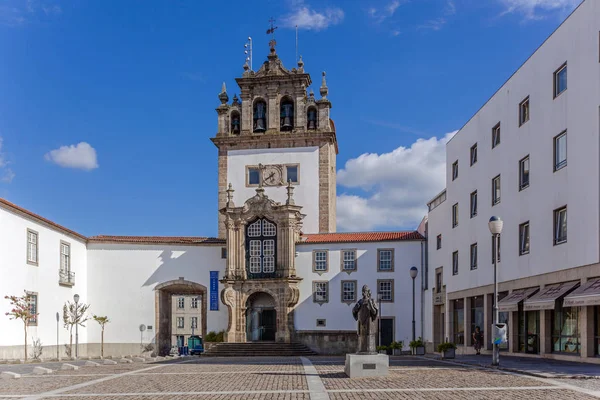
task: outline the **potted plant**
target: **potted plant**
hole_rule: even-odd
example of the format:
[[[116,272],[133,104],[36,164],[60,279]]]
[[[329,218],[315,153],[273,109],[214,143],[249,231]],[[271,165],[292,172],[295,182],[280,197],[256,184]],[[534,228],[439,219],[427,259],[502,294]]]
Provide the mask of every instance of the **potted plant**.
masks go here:
[[[454,359],[455,357],[455,351],[457,347],[454,343],[448,342],[443,342],[445,343],[440,343],[437,347],[437,351],[442,355],[442,359]]]
[[[390,347],[392,351],[393,355],[397,356],[402,354],[403,344],[403,342],[401,341],[395,341],[391,343]]]
[[[387,354],[388,347],[386,346],[377,346],[376,349],[379,354]]]
[[[409,343],[409,347],[411,348],[413,355],[424,355],[425,353],[425,348],[421,337],[420,337],[416,340],[414,340]]]

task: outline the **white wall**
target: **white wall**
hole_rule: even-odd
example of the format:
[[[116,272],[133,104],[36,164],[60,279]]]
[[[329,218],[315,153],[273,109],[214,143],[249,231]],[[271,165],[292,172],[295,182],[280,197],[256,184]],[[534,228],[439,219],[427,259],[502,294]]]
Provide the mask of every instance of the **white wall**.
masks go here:
[[[341,301],[341,280],[357,280],[357,300],[362,297],[362,285],[367,284],[376,298],[378,279],[394,279],[394,303],[382,303],[382,317],[395,316],[395,340],[403,340],[406,347],[412,336],[412,280],[408,272],[413,265],[421,270],[421,241],[396,241],[390,242],[328,244],[297,244],[296,273],[304,279],[300,282],[300,299],[295,314],[295,328],[300,331],[307,331],[357,330],[357,324],[352,315],[352,308],[355,303],[349,305]],[[381,249],[394,248],[394,272],[377,272],[377,248]],[[320,275],[312,271],[312,251],[323,249],[329,249],[329,267],[327,272]],[[340,270],[340,254],[342,249],[357,249],[357,271],[349,274]],[[329,280],[329,302],[322,305],[313,302],[312,281]],[[420,300],[421,272],[415,280],[416,335],[421,337],[420,326]],[[326,318],[326,327],[316,327],[316,319]]]
[[[295,203],[303,207],[302,211],[306,216],[303,221],[303,233],[319,233],[319,147],[302,147],[302,148],[286,149],[233,150],[228,152],[227,175],[228,183],[232,183],[234,194],[234,203],[238,206],[243,205],[245,201],[256,194],[256,187],[246,187],[246,166],[261,164],[265,165],[274,164],[300,164],[299,171],[299,184],[295,185],[294,196]],[[287,192],[285,187],[265,187],[265,192],[267,196],[275,201],[284,203],[287,198]]]
[[[225,260],[221,258],[221,246],[144,245],[128,244],[111,244],[89,243],[88,248],[88,290],[91,313],[106,315],[111,319],[111,323],[107,325],[105,333],[105,343],[139,343],[140,339],[139,324],[152,325],[154,330],[144,332],[144,342],[150,342],[156,333],[155,310],[155,296],[154,287],[158,284],[183,277],[187,280],[202,284],[210,291],[210,271],[218,270],[222,278],[225,268]],[[227,328],[228,314],[227,307],[220,303],[220,292],[221,288],[219,283],[219,311],[210,311],[209,292],[207,294],[207,331],[219,331]],[[94,343],[100,342],[100,329],[92,324],[89,330],[89,342]]]
[[[39,338],[44,345],[56,344],[56,312],[60,313],[59,341],[61,345],[69,342],[67,330],[62,327],[62,307],[66,301],[73,301],[73,295],[77,293],[83,302],[87,302],[87,270],[86,245],[82,239],[62,233],[56,229],[0,207],[0,346],[22,345],[24,340],[23,325],[20,320],[10,320],[4,313],[10,311],[10,302],[3,297],[6,295],[23,295],[25,290],[38,293],[38,324],[28,328],[28,342],[30,346],[33,338]],[[59,286],[60,250],[60,240],[70,243],[71,259],[71,271],[75,273],[75,285],[71,287]],[[27,228],[38,232],[38,266],[27,264]],[[80,342],[86,341],[86,332],[83,328],[79,333]]]
[[[444,237],[443,250],[437,254],[434,246],[430,248],[430,260],[444,266],[444,279],[449,292],[490,284],[494,281],[491,260],[491,239],[487,224],[491,215],[499,215],[504,221],[499,279],[506,281],[599,262],[600,198],[599,154],[600,142],[599,130],[600,74],[598,35],[600,28],[600,2],[588,0],[578,9],[455,136],[447,145],[447,205],[445,213],[429,214],[431,240],[441,233]],[[553,246],[553,210],[568,205],[568,243]],[[553,138],[567,128],[567,167],[553,172]],[[553,74],[564,62],[568,62],[568,89],[554,100],[553,95]],[[530,255],[518,256],[518,226],[530,220]],[[519,192],[518,160],[530,154],[530,187]],[[530,120],[520,127],[518,121],[518,103],[530,95]],[[491,207],[491,179],[501,173],[501,204]],[[476,242],[479,251],[478,270],[471,271],[469,265],[469,245]],[[469,195],[474,190],[478,191],[478,217],[469,218]],[[491,149],[491,130],[501,121],[501,145]],[[459,227],[451,228],[451,205],[459,202]],[[459,275],[452,276],[451,253],[459,250]],[[478,163],[469,167],[470,146],[478,142]],[[451,181],[451,164],[459,160],[459,178]]]

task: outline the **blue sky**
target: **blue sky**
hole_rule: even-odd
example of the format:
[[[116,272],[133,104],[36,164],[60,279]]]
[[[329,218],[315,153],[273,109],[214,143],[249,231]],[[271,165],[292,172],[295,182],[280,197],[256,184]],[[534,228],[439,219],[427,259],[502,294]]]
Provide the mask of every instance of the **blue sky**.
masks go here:
[[[224,80],[232,98],[244,61],[243,46],[248,35],[254,38],[254,70],[266,59],[269,37],[265,34],[270,16],[276,19],[278,53],[288,68],[295,66],[294,25],[299,24],[299,51],[318,91],[320,71],[326,71],[340,151],[338,158],[338,229],[343,230],[382,230],[413,229],[426,211],[425,202],[444,187],[444,144],[447,133],[458,130],[578,4],[580,0],[487,0],[239,1],[215,2],[172,0],[122,1],[0,0],[0,196],[82,234],[181,235],[213,236],[217,231],[217,150],[209,140],[216,132],[218,93]]]

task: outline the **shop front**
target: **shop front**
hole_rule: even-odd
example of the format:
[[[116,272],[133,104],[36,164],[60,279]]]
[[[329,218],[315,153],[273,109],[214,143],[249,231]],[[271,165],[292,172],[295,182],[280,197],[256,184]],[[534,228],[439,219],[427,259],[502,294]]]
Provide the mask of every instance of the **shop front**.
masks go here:
[[[538,292],[539,288],[535,287],[533,288],[517,289],[513,291],[498,302],[498,309],[502,320],[507,321],[508,325],[508,335],[509,341],[513,341],[512,352],[526,352],[537,353],[539,350],[539,313],[525,313],[523,304],[528,298]],[[512,316],[512,323],[510,320]]]
[[[571,352],[575,347],[575,339],[581,337],[578,330],[576,338],[569,334],[574,330],[572,325],[581,319],[580,315],[585,313],[588,324],[593,324],[593,329],[586,332],[593,332],[593,340],[587,337],[581,338],[587,345],[585,356],[600,357],[600,278],[596,278],[589,280],[565,297],[562,306],[561,313],[557,315],[557,328],[560,328],[560,335],[557,335],[557,343],[553,346],[561,352]]]

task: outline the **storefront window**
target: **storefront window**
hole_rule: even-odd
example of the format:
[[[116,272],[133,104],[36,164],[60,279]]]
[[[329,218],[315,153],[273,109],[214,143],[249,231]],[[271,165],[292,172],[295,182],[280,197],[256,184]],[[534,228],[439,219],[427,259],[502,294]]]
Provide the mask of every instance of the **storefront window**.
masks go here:
[[[539,311],[524,311],[521,304],[519,306],[519,329],[518,333],[519,345],[519,352],[539,354]]]
[[[509,319],[509,312],[499,312],[499,318],[498,323],[503,323],[508,325]],[[498,346],[500,350],[508,350],[509,348],[509,343],[510,333],[509,335],[510,329],[513,327],[508,326],[509,332],[507,334],[507,342]],[[501,300],[508,295],[508,292],[503,292],[498,294],[499,300],[500,301]]]
[[[558,300],[555,309],[552,313],[552,334],[553,352],[559,352],[579,354],[580,352],[580,335],[578,327],[579,317],[579,307],[562,307],[562,300]]]
[[[483,296],[477,296],[472,298],[471,299],[471,339],[474,332],[475,332],[475,328],[479,327],[483,336],[485,328],[484,323],[484,304]]]
[[[464,330],[464,299],[454,300],[453,321],[454,343],[457,345],[465,345]]]
[[[600,306],[596,306],[595,309],[595,341],[596,355],[600,356]]]

